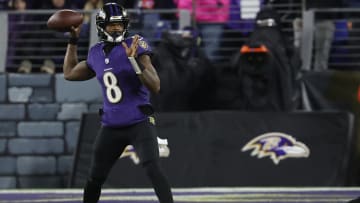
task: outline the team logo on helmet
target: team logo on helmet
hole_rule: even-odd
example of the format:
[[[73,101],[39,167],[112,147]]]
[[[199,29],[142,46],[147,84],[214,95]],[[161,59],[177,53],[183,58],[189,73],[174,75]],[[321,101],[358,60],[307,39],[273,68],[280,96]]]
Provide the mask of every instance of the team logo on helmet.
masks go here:
[[[276,165],[282,160],[288,158],[296,158],[309,157],[310,151],[308,147],[304,144],[298,141],[293,137],[289,135],[283,133],[275,132],[270,132],[272,133],[267,133],[259,136],[253,139],[246,144],[242,149],[243,152],[250,150],[252,150],[251,156],[257,156],[257,158],[269,157]]]
[[[101,19],[105,19],[106,17],[106,13],[102,10],[100,10],[98,15]]]

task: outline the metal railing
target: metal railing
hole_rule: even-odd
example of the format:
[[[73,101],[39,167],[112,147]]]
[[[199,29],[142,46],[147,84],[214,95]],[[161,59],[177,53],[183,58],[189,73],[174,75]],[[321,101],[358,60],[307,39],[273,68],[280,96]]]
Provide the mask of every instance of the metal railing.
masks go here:
[[[242,19],[235,21],[231,20],[226,24],[238,24],[240,28],[234,29],[230,28],[231,26],[224,30],[224,36],[221,40],[223,42],[219,50],[219,54],[215,57],[220,59],[224,62],[229,61],[235,52],[238,52],[241,46],[247,39],[249,35],[253,30],[255,22],[255,19]],[[303,7],[302,0],[295,0],[291,1],[288,1],[288,3],[277,3],[269,4],[277,11],[281,18],[283,30],[284,32],[289,38],[292,42],[294,39],[294,30],[293,23],[295,19],[302,18],[302,11]],[[248,13],[258,9],[253,6],[249,6],[241,10],[247,12],[246,14],[250,14]],[[241,15],[241,11],[232,9],[230,14],[237,15]],[[248,11],[245,10],[248,9]]]
[[[53,62],[56,68],[62,66],[64,56],[66,49],[68,39],[68,35],[65,33],[56,32],[47,28],[46,24],[48,19],[55,11],[53,10],[29,10],[24,12],[6,12],[8,20],[7,52],[6,67],[7,71],[13,72],[17,70],[26,59],[29,63],[33,70],[38,71],[44,64],[45,59]],[[83,26],[84,28],[81,34],[78,50],[80,60],[86,59],[89,42],[89,26]],[[84,13],[87,15],[91,15],[91,13]]]
[[[305,70],[322,70],[324,69],[319,63],[327,64],[325,69],[352,70],[359,70],[360,64],[360,14],[360,9],[344,8],[339,9],[315,9],[304,12],[302,39],[302,56]]]
[[[30,62],[33,71],[37,72],[44,65],[44,61],[52,61],[59,73],[62,66],[68,39],[68,33],[62,33],[47,29],[46,23],[48,19],[56,10],[28,10],[23,12],[7,11],[0,14],[5,17],[0,19],[0,25],[7,28],[0,37],[0,41],[2,45],[1,50],[8,50],[2,54],[5,63],[0,65],[0,72],[5,69],[10,72],[17,71],[24,61]],[[78,55],[80,61],[86,59],[89,47],[98,41],[94,19],[97,11],[95,10],[91,12],[80,11],[89,16],[90,21],[83,24],[78,46]],[[149,12],[142,12],[140,15],[137,10],[128,10],[132,18],[131,23],[131,31],[149,36],[149,40],[151,43],[156,41],[155,34],[157,32],[156,27],[157,20],[154,24],[154,29],[148,30],[143,27],[144,21],[143,16],[147,14],[156,13],[154,14],[167,13],[175,15],[176,10],[156,10]],[[190,23],[189,13],[181,12],[178,19],[169,23],[184,26]]]
[[[24,12],[6,11],[0,12],[0,26],[5,29],[0,29],[0,41],[2,53],[0,55],[4,64],[0,64],[0,72],[6,68],[10,72],[16,71],[24,60],[30,61],[34,70],[37,71],[42,66],[45,60],[49,59],[53,61],[58,71],[61,71],[64,56],[68,37],[65,33],[60,33],[50,30],[46,26],[46,21],[55,10],[29,10]],[[165,29],[176,29],[191,25],[191,17],[189,11],[175,9],[165,10],[146,10],[142,11],[130,9],[131,22],[130,33],[138,33],[146,37],[150,44],[155,45],[160,39],[161,31]],[[220,40],[220,46],[216,55],[212,60],[220,62],[229,61],[233,54],[238,51],[253,29],[254,19],[242,19],[234,21],[230,21],[226,23],[222,38],[218,39],[206,38],[202,39],[203,45],[213,40]],[[295,0],[290,4],[273,4],[274,7],[280,14],[284,23],[284,30],[291,38],[293,35],[293,19],[301,17],[302,4],[300,0]],[[89,46],[97,42],[97,35],[94,21],[96,12],[95,10],[92,12],[85,12],[85,14],[90,16],[90,22],[84,26],[79,43],[78,54],[80,60],[86,59]],[[166,20],[159,18],[159,14],[164,14],[177,16],[171,20]],[[229,28],[229,24],[246,25],[239,29]],[[241,12],[255,12],[249,5],[248,10],[243,8]],[[234,15],[241,15],[240,11],[235,11]]]

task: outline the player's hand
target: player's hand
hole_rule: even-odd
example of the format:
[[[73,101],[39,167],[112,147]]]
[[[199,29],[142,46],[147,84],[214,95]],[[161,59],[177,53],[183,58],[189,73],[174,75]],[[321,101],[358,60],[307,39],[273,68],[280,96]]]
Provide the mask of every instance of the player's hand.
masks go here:
[[[81,26],[83,25],[81,25],[77,27],[72,26],[70,29],[70,36],[73,38],[79,38],[81,30]]]
[[[129,48],[125,42],[122,42],[122,45],[125,49],[126,53],[128,57],[136,57],[138,46],[138,42],[140,37],[139,35],[135,35]]]

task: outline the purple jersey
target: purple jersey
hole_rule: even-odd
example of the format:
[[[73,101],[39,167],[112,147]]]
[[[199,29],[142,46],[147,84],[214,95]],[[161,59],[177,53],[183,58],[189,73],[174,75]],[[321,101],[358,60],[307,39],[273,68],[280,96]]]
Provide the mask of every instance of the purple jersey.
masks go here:
[[[144,105],[150,105],[149,93],[148,89],[142,84],[131,65],[126,55],[124,47],[120,44],[116,45],[105,57],[105,52],[103,51],[104,43],[101,42],[91,47],[88,55],[87,62],[88,66],[96,73],[96,76],[102,88],[103,100],[103,108],[104,112],[101,119],[104,126],[109,126],[118,127],[131,125],[147,119],[146,115],[140,111],[139,106]],[[140,36],[138,49],[137,51],[138,55],[147,54],[151,53],[151,48],[145,40]],[[125,40],[129,48],[132,41],[132,37]]]

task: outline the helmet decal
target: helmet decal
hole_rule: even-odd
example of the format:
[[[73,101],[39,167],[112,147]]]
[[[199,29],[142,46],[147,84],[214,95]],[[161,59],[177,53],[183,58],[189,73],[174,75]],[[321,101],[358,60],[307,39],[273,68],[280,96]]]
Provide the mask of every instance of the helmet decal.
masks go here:
[[[106,13],[102,10],[100,10],[98,16],[103,19],[105,20],[106,16]]]

